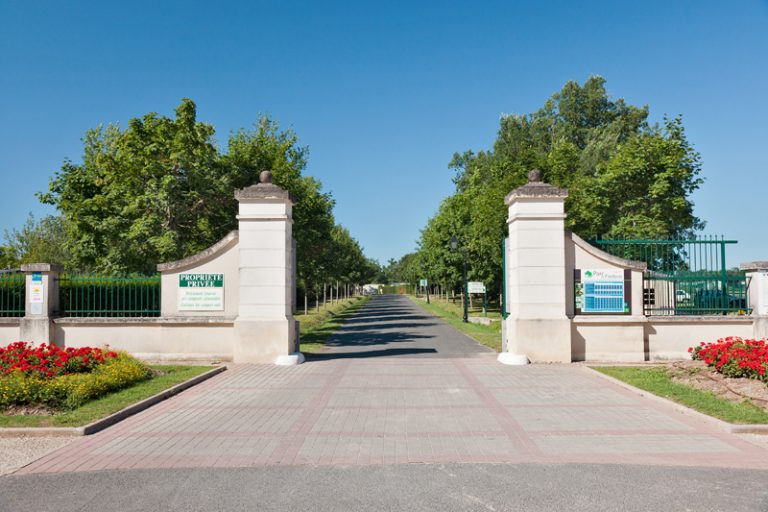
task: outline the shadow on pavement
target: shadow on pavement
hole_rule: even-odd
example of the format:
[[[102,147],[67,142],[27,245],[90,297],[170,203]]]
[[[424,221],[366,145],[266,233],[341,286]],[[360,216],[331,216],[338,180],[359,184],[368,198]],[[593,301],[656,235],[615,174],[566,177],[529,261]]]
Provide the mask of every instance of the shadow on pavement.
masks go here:
[[[340,358],[366,358],[387,356],[420,357],[458,357],[489,353],[488,349],[481,346],[436,317],[425,313],[421,308],[406,297],[392,295],[376,296],[367,303],[325,342],[325,352],[306,355],[309,360],[324,360]]]
[[[389,349],[372,350],[349,352],[342,352],[306,354],[307,361],[315,361],[350,358],[368,358],[390,356],[407,356],[427,354],[434,354],[438,351],[433,348],[429,349],[411,348],[393,348]]]

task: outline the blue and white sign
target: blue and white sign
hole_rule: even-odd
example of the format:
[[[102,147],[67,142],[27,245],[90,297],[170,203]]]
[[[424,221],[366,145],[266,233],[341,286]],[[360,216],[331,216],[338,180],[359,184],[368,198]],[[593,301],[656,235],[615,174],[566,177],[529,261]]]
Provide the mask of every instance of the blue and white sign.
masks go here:
[[[39,315],[43,314],[44,293],[44,286],[41,272],[35,272],[31,274],[31,283],[29,295],[31,314],[35,315]]]
[[[625,299],[625,292],[624,273],[623,269],[581,269],[581,300],[577,300],[583,313],[624,313],[629,311],[629,306]]]

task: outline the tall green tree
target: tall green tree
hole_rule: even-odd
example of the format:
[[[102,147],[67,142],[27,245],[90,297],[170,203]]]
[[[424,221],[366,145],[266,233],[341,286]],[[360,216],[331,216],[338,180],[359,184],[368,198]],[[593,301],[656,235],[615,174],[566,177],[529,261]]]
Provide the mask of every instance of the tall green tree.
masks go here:
[[[694,215],[691,195],[702,183],[700,157],[687,141],[681,119],[665,120],[661,126],[648,124],[648,108],[629,105],[623,99],[612,100],[606,92],[604,79],[593,75],[583,84],[568,82],[536,111],[530,114],[502,116],[493,150],[457,153],[449,165],[454,172],[455,193],[441,204],[440,209],[423,230],[415,260],[421,262],[425,273],[447,284],[456,282],[458,259],[446,249],[451,236],[457,236],[467,249],[470,279],[482,280],[494,291],[499,290],[501,278],[501,245],[506,229],[506,209],[502,200],[508,192],[526,182],[528,172],[534,168],[542,169],[545,181],[569,190],[566,225],[584,238],[591,239],[606,236],[646,237],[688,237],[705,224]]]
[[[261,170],[272,170],[274,182],[288,190],[295,200],[293,229],[297,244],[297,272],[302,289],[314,290],[338,274],[340,261],[349,263],[343,272],[348,279],[353,273],[349,265],[358,264],[364,273],[370,270],[359,246],[346,231],[338,231],[333,215],[334,200],[317,179],[303,174],[307,164],[307,148],[299,144],[295,132],[279,128],[278,122],[262,115],[251,129],[240,129],[229,136],[225,153],[214,144],[214,127],[197,119],[196,106],[190,99],[183,99],[172,118],[152,113],[131,120],[126,129],[111,125],[86,132],[82,163],[66,162],[50,182],[49,191],[40,195],[41,201],[58,207],[66,230],[66,246],[71,253],[71,265],[77,269],[111,272],[153,272],[157,263],[179,259],[203,250],[237,227],[234,191],[256,183]],[[334,232],[350,239],[341,244],[334,237]]]
[[[335,202],[330,194],[322,191],[322,185],[317,179],[302,174],[307,164],[308,148],[299,145],[297,135],[290,130],[281,130],[278,123],[266,116],[262,116],[251,130],[240,129],[229,138],[227,152],[221,159],[227,181],[228,196],[223,199],[227,212],[236,212],[236,204],[231,191],[257,183],[260,172],[268,168],[273,174],[273,182],[290,191],[295,203],[293,213],[294,221],[293,230],[297,245],[298,278],[303,291],[317,291],[331,276],[334,259],[331,235],[335,225],[333,210]],[[236,227],[234,213],[230,213],[230,230]]]
[[[152,271],[158,262],[173,260],[198,252],[216,241],[229,221],[227,209],[222,207],[221,200],[230,190],[213,141],[214,130],[212,126],[196,120],[196,106],[191,100],[185,99],[179,106],[173,119],[153,113],[131,120],[124,131],[113,125],[89,130],[84,139],[84,151],[82,165],[67,161],[51,181],[48,192],[40,195],[42,202],[56,206],[65,219],[74,263],[82,268],[113,272],[120,271]]]
[[[68,250],[67,231],[64,222],[61,217],[49,215],[37,220],[30,214],[25,223],[20,229],[6,230],[4,236],[4,246],[0,252],[0,267],[7,268],[29,263],[50,263],[70,267],[71,263],[71,255]]]

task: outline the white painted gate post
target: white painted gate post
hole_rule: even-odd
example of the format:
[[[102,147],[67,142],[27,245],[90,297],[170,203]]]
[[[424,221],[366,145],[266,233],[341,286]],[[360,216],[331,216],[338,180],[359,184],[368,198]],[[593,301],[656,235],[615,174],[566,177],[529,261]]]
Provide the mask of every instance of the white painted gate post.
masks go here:
[[[753,331],[755,339],[768,339],[768,260],[745,263],[739,266],[743,270],[750,279],[749,290],[749,302],[753,310],[752,314],[753,318]]]
[[[271,172],[263,171],[258,184],[235,192],[235,196],[239,203],[239,295],[238,316],[235,323],[237,334],[233,355],[234,362],[271,363],[282,365],[299,364],[305,359],[299,351],[298,323],[293,316],[293,298],[295,282],[292,229],[292,211],[293,201],[288,191],[272,183]]]
[[[22,264],[21,269],[25,274],[25,315],[20,321],[20,340],[29,342],[50,344],[55,342],[55,330],[52,321],[53,316],[59,308],[59,286],[58,279],[62,269],[59,265],[45,263]]]
[[[571,324],[566,314],[566,257],[565,253],[564,202],[567,196],[567,191],[542,182],[539,170],[529,172],[529,183],[510,192],[505,199],[509,214],[508,221],[509,236],[506,258],[507,306],[509,314],[506,323],[507,350],[499,355],[499,361],[506,364],[525,364],[528,360],[546,362],[571,362]]]

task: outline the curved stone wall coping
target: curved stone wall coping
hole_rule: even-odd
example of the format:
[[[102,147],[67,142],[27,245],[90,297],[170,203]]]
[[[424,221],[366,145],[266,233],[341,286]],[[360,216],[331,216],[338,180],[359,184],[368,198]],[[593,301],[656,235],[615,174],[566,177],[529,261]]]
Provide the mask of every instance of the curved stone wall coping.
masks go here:
[[[62,272],[63,268],[62,266],[56,264],[44,263],[32,263],[21,265],[20,269],[24,272]]]
[[[57,324],[102,325],[139,325],[143,324],[162,325],[233,325],[236,317],[232,316],[191,316],[187,317],[179,316],[173,317],[60,317],[52,320]]]
[[[583,250],[593,256],[618,266],[638,271],[644,271],[648,268],[646,263],[622,258],[615,256],[593,246],[571,231],[566,230],[566,235],[571,237],[572,241]]]
[[[742,263],[739,268],[743,271],[755,271],[768,270],[768,260],[766,261],[757,261]]]
[[[576,324],[638,324],[647,323],[650,319],[644,316],[620,315],[607,315],[585,314],[572,316],[571,320]]]
[[[239,240],[239,234],[237,230],[233,230],[219,241],[210,247],[196,254],[180,260],[160,264],[156,265],[159,272],[164,272],[182,269],[199,265],[227,249],[233,241]]]
[[[652,316],[648,317],[648,321],[654,323],[660,322],[675,323],[753,323],[753,317],[745,315],[741,316],[717,315],[713,315],[687,316],[689,315],[682,316],[667,315],[663,316]]]

